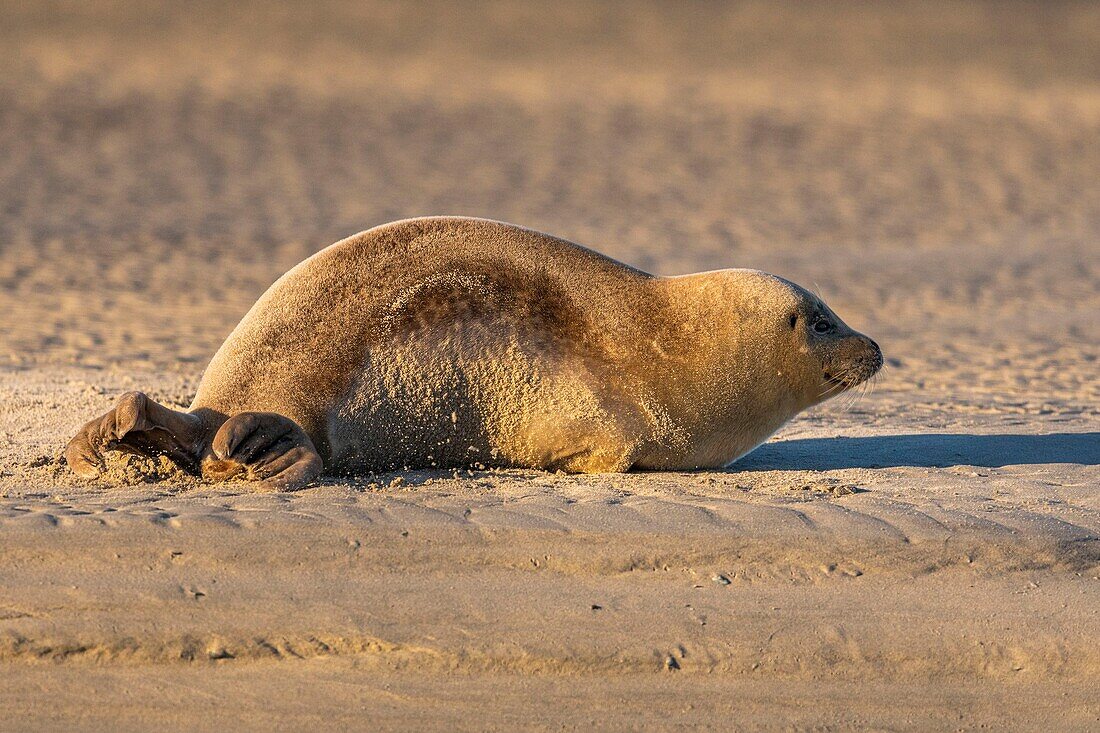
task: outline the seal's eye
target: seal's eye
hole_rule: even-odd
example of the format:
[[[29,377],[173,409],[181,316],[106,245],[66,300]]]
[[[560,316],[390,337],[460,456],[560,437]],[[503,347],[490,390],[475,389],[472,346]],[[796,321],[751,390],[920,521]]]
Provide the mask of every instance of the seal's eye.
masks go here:
[[[796,326],[798,318],[798,314],[796,313],[790,316],[789,321],[790,326],[793,330]]]
[[[812,325],[813,330],[817,333],[822,334],[826,333],[831,330],[831,325],[825,317],[822,316],[815,319]]]

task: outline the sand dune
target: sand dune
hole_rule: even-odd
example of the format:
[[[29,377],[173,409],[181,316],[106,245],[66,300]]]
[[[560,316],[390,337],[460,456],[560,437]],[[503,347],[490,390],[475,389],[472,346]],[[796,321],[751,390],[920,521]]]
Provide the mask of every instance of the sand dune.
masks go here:
[[[1100,723],[1100,490],[1100,68],[1097,7],[1091,3],[683,4],[483,4],[321,3],[293,6],[9,3],[0,43],[13,61],[0,72],[0,729],[22,730],[396,728],[405,729],[1094,730]],[[760,267],[816,288],[846,321],[880,341],[889,366],[870,395],[813,409],[727,472],[572,477],[520,471],[411,473],[331,479],[296,494],[258,494],[250,484],[204,485],[163,463],[120,457],[101,481],[81,482],[66,469],[60,450],[77,427],[131,388],[178,407],[189,403],[204,364],[256,297],[289,266],[340,237],[388,220],[433,212],[491,216],[559,234],[661,275],[730,266]]]

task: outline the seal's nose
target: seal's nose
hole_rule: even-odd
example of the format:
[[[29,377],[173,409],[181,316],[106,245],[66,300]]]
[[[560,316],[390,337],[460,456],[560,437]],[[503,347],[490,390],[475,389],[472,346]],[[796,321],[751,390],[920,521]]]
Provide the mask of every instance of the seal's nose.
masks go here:
[[[884,360],[881,349],[875,341],[861,334],[856,334],[850,343],[849,352],[849,362],[854,369],[854,373],[858,378],[857,384],[871,378],[881,369]]]
[[[864,379],[868,380],[877,374],[882,367],[882,349],[879,348],[879,344],[866,337],[863,337],[867,347],[867,350],[864,355],[859,361],[864,365]]]
[[[876,342],[870,339],[868,339],[869,346],[872,351],[871,371],[873,375],[882,368],[884,361],[882,350]]]

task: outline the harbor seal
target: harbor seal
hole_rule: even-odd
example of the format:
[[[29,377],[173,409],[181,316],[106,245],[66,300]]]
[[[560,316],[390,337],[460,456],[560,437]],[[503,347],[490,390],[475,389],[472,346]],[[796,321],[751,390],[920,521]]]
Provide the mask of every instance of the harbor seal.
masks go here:
[[[758,445],[798,412],[867,380],[882,366],[882,353],[873,340],[848,328],[817,296],[785,279],[754,270],[732,269],[673,277],[652,276],[571,242],[507,223],[473,218],[431,217],[389,223],[333,244],[288,271],[261,297],[213,356],[188,412],[168,409],[139,392],[125,393],[111,411],[87,423],[66,447],[67,462],[80,476],[96,476],[109,449],[168,457],[185,470],[214,480],[239,475],[285,490],[300,487],[322,474],[437,467],[525,467],[583,473],[654,469],[684,470],[725,467]]]

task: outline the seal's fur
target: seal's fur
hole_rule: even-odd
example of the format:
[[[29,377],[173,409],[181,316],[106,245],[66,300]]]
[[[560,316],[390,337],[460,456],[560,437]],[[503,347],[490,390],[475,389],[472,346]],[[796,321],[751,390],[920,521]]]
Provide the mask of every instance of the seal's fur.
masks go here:
[[[522,466],[576,472],[623,471],[633,468],[687,469],[724,466],[753,448],[799,411],[870,377],[882,363],[877,345],[843,325],[814,295],[781,278],[751,270],[728,270],[670,278],[655,277],[575,244],[514,225],[482,219],[436,217],[400,221],[363,232],[326,248],[285,274],[256,303],[219,350],[207,368],[190,411],[146,420],[160,440],[151,441],[135,428],[114,434],[95,420],[70,443],[69,460],[75,470],[93,474],[101,449],[113,447],[187,457],[211,477],[246,471],[279,485],[298,485],[322,470],[355,472],[439,466]]]

